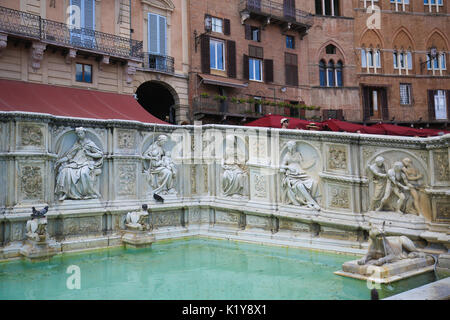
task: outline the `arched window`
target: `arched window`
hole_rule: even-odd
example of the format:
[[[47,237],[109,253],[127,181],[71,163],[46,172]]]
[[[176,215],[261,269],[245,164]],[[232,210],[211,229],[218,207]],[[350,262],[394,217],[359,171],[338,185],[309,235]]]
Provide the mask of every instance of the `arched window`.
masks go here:
[[[316,13],[317,15],[332,16],[340,16],[339,0],[317,0],[315,1]]]
[[[342,61],[338,61],[338,62],[335,69],[336,85],[338,87],[342,87],[343,85],[343,65]]]
[[[326,54],[336,54],[336,47],[334,45],[330,44],[328,45],[327,45],[325,50],[326,52]]]
[[[320,82],[320,86],[324,87],[327,86],[326,75],[326,65],[324,60],[321,60],[319,63],[319,68]]]
[[[327,86],[330,87],[336,86],[335,85],[335,77],[334,66],[334,62],[331,60],[330,60],[327,66]]]
[[[381,69],[381,54],[379,49],[366,48],[368,49],[363,48],[362,50],[361,48],[361,67],[365,69],[367,73],[370,73],[372,69],[374,73],[377,73],[377,69]]]

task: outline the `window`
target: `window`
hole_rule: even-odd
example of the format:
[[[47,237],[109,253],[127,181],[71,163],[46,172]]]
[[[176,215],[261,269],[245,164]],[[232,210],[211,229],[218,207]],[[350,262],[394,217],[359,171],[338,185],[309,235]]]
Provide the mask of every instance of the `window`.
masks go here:
[[[300,114],[299,113],[299,108],[295,106],[298,106],[299,102],[297,101],[290,101],[290,104],[293,105],[294,105],[294,107],[290,107],[290,116],[293,117],[298,118]]]
[[[295,38],[293,36],[287,35],[286,38],[286,47],[290,49],[295,49]]]
[[[285,81],[286,85],[298,86],[298,58],[297,54],[285,53]]]
[[[365,68],[367,73],[370,73],[372,69],[374,73],[377,73],[377,69],[381,69],[381,55],[380,50],[376,49],[368,48],[370,49],[361,49],[361,64],[362,68]]]
[[[330,44],[331,45],[327,45],[326,48],[326,54],[336,54],[336,47],[334,45]]]
[[[326,76],[325,69],[326,69],[325,66],[326,64],[324,60],[321,60],[319,63],[319,70],[320,82],[320,86],[324,87],[327,86]]]
[[[432,70],[434,75],[434,71],[439,71],[442,76],[442,71],[447,69],[446,68],[446,56],[444,52],[440,53],[438,53],[434,59],[432,58],[431,54],[427,54],[427,68],[428,70]]]
[[[447,93],[443,90],[436,90],[434,97],[435,117],[436,120],[446,120],[447,118],[446,94]]]
[[[223,33],[223,20],[219,18],[212,17],[212,31],[215,32],[219,33]]]
[[[390,0],[390,3],[395,4],[395,11],[400,11],[401,8],[401,11],[405,11],[406,9],[406,5],[409,5],[409,0]]]
[[[402,70],[406,70],[406,73],[408,73],[408,70],[412,70],[413,68],[412,63],[413,63],[412,59],[412,55],[411,52],[407,51],[408,52],[394,52],[393,55],[393,61],[394,69],[398,69],[400,74]]]
[[[335,81],[334,66],[334,62],[330,60],[327,66],[327,85],[328,87],[332,87],[335,86]]]
[[[403,105],[411,105],[411,84],[400,84],[400,104]]]
[[[77,63],[76,66],[76,81],[79,82],[92,83],[92,65]]]
[[[440,7],[443,7],[443,0],[424,0],[424,6],[428,6],[429,12],[433,12],[433,7],[437,13],[441,10]]]
[[[336,82],[336,86],[338,87],[342,87],[343,85],[343,64],[341,61],[337,61],[339,62],[336,64],[335,72]]]
[[[255,106],[255,113],[260,114],[262,114],[263,113],[261,101],[263,99],[260,97],[254,97],[255,103],[254,108]]]
[[[376,2],[378,6],[378,0],[359,0],[363,2],[364,8],[367,8],[369,4],[372,8],[375,4]]]
[[[249,58],[249,80],[258,81],[262,81],[262,60],[254,58]]]
[[[224,42],[210,39],[210,68],[212,69],[221,70],[225,70],[224,59]]]
[[[148,47],[149,53],[160,55],[166,55],[167,47],[167,26],[166,17],[151,13],[148,13]]]
[[[315,2],[316,10],[316,14],[318,15],[331,16],[339,16],[339,0],[316,0]]]
[[[256,27],[251,27],[251,40],[260,42],[260,28]]]
[[[71,0],[70,5],[79,7],[81,14],[80,29],[76,28],[71,28],[70,30],[71,44],[77,45],[89,48],[93,48],[95,45],[95,38],[91,32],[87,32],[83,29],[95,30],[95,0]],[[69,24],[75,25],[75,21],[73,19]]]

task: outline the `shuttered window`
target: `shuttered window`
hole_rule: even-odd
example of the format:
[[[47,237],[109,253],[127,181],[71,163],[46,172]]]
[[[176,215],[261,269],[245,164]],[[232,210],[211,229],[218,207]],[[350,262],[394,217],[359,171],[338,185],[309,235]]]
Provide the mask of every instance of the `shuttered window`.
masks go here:
[[[266,83],[270,83],[274,81],[274,69],[273,60],[266,59],[265,61],[264,59],[264,80]]]
[[[167,47],[167,22],[166,17],[151,13],[148,13],[148,49],[150,53],[162,55],[166,55]]]
[[[210,40],[209,36],[205,35],[201,35],[201,63],[202,73],[206,73],[209,74],[210,72]]]
[[[236,45],[235,41],[229,41],[231,40],[227,41],[227,55],[226,53],[227,59],[227,73],[228,77],[232,78],[236,78],[237,77],[236,68]]]
[[[249,45],[249,56],[251,57],[260,58],[258,59],[263,59],[263,49],[262,47],[258,47]]]
[[[285,75],[286,85],[290,85],[297,86],[298,84],[298,68],[297,55],[295,54],[285,53]]]
[[[95,41],[94,33],[90,30],[95,30],[95,0],[71,0],[70,3],[71,6],[77,6],[80,10],[80,29],[71,29],[70,33],[71,37],[71,42],[75,45],[80,45],[86,47],[94,47]],[[76,21],[70,21],[75,25],[76,25]],[[88,30],[82,30],[83,29],[90,29]],[[71,13],[75,13],[74,11]]]

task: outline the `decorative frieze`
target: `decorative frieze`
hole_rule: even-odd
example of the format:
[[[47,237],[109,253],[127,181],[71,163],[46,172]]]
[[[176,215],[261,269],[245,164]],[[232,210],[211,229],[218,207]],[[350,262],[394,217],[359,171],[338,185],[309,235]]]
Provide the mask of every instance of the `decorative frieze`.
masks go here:
[[[450,202],[438,202],[436,205],[436,219],[439,223],[439,221],[444,222],[449,222],[450,220]]]
[[[117,145],[119,149],[128,150],[134,150],[136,147],[136,135],[134,131],[126,130],[117,130]]]
[[[350,194],[350,189],[348,188],[336,186],[332,186],[329,191],[330,195],[330,207],[334,208],[343,209],[351,209]]]
[[[42,167],[34,164],[22,164],[19,168],[20,193],[21,191],[20,197],[24,200],[39,200],[43,198],[43,184]]]
[[[36,125],[22,124],[18,127],[20,127],[20,137],[19,141],[21,146],[26,147],[43,147],[44,145],[44,135],[43,135],[41,127]]]
[[[347,150],[346,146],[332,145],[330,145],[329,147],[328,162],[327,160],[328,165],[328,169],[332,170],[345,171],[347,170]]]
[[[118,166],[118,189],[117,194],[120,196],[129,196],[133,197],[136,195],[136,191],[137,173],[136,175],[137,168],[137,164],[123,164]]]

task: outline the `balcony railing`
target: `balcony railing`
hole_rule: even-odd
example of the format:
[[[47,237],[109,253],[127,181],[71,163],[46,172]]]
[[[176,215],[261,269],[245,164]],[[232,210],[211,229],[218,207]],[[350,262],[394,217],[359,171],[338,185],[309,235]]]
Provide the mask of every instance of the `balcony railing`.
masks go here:
[[[280,3],[269,0],[240,0],[240,6],[239,8],[241,12],[247,10],[251,14],[257,14],[278,19],[287,22],[296,22],[305,26],[306,27],[312,26],[313,22],[313,16],[309,13],[301,10],[286,6]]]
[[[144,58],[143,63],[144,69],[161,72],[169,73],[173,74],[174,72],[174,58],[169,56],[153,54],[149,53],[144,53]]]
[[[143,54],[142,50],[144,42],[84,28],[73,28],[66,24],[50,20],[43,19],[39,16],[3,7],[0,7],[0,32],[4,32],[10,34],[28,38],[40,40],[46,43],[66,47],[84,49],[105,55],[142,60]]]
[[[193,99],[193,107],[194,115],[201,114],[205,114],[247,118],[258,118],[270,114],[275,114],[290,117],[312,120],[319,120],[321,114],[320,110],[299,110],[301,109],[292,110],[289,108],[255,103],[243,102],[242,103],[234,102],[230,100],[222,101],[213,97],[204,97],[200,96]]]

